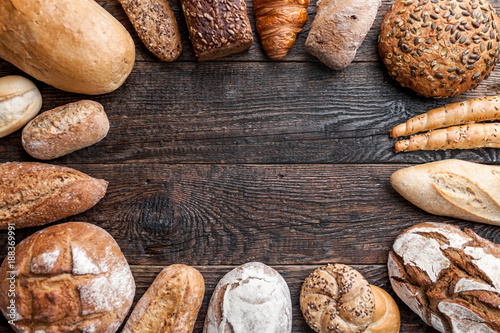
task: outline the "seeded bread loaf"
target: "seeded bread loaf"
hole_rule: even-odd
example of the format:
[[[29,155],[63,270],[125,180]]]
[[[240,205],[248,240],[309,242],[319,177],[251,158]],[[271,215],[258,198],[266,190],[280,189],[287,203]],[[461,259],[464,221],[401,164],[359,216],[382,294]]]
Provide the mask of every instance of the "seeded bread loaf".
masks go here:
[[[391,177],[391,184],[397,192],[418,207],[432,214],[452,217],[489,224],[500,225],[500,167],[485,165],[453,159],[451,159],[409,167],[396,171]]]
[[[101,104],[88,100],[83,100],[78,102],[72,103],[44,112],[29,122],[23,130],[22,135],[22,143],[25,150],[32,156],[39,159],[46,160],[57,158],[94,144],[102,140],[107,134],[109,130],[109,121],[105,112]]]
[[[161,271],[153,283],[139,301],[134,309],[125,326],[122,333],[189,333],[193,331],[194,325],[203,299],[205,288],[203,276],[194,268],[184,265],[171,265]]]
[[[7,229],[9,223],[15,224],[15,228],[21,228],[46,224],[60,219],[80,213],[93,207],[105,194],[107,187],[107,181],[93,178],[81,172],[70,168],[39,163],[23,162],[0,163],[0,201],[2,205],[0,209],[0,229]]]
[[[421,1],[397,0],[382,21],[379,39],[379,48],[380,54],[390,73],[399,83],[426,97],[443,98],[452,97],[477,87],[483,80],[488,78],[498,60],[500,50],[499,41],[500,20],[494,8],[485,0],[441,1]]]
[[[388,272],[393,289],[402,300],[429,325],[441,332],[452,333],[469,333],[474,332],[491,333],[500,332],[500,246],[480,237],[470,230],[462,231],[455,226],[437,223],[422,223],[406,230],[398,236],[389,255],[388,264]]]
[[[251,47],[253,43],[253,37],[251,27],[247,13],[246,4],[244,0],[236,0],[232,1],[222,0],[180,0],[188,28],[195,55],[199,61],[204,61],[218,58],[243,51]]]
[[[337,264],[320,267],[307,277],[302,287],[300,297],[300,306],[306,321],[313,330],[319,333],[358,333],[366,330],[372,321],[375,310],[375,302],[372,290],[369,284],[359,272],[346,265]]]
[[[20,333],[51,332],[79,332],[108,333],[116,332],[131,306],[135,292],[135,283],[128,264],[115,240],[104,230],[91,224],[73,222],[53,226],[37,232],[19,243],[15,248],[15,261],[7,256],[0,268],[0,309],[15,331]]]
[[[292,309],[290,292],[284,279],[277,271],[270,267],[261,263],[251,262],[238,267],[226,274],[219,282],[210,301],[203,331],[205,333],[261,333],[265,332],[280,333],[290,333],[292,329]]]

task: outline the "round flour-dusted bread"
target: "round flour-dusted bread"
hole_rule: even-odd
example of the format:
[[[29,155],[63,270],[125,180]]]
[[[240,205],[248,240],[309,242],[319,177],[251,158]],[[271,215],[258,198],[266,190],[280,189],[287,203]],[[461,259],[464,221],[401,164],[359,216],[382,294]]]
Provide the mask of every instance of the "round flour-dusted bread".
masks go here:
[[[18,244],[15,248],[15,260],[8,255],[0,268],[0,309],[15,331],[25,333],[54,332],[115,333],[124,319],[132,303],[135,292],[135,283],[128,264],[115,240],[104,230],[91,224],[73,222],[52,226],[35,233]]]
[[[261,263],[251,262],[238,267],[226,274],[219,282],[210,301],[203,332],[208,333],[288,333],[292,331],[292,309],[290,292],[284,279],[277,271],[270,267]]]
[[[455,96],[477,87],[483,79],[487,79],[498,61],[500,34],[500,19],[487,0],[439,1],[429,1],[397,0],[382,21],[379,43],[380,54],[391,75],[404,86],[412,89],[425,97],[444,98]]]
[[[360,273],[347,265],[339,264],[334,264],[321,267],[317,269],[307,277],[302,287],[300,297],[300,306],[303,314],[307,322],[312,329],[319,333],[359,333],[366,329],[372,321],[375,309],[374,297],[369,284]]]
[[[388,264],[388,272],[393,289],[402,300],[429,325],[441,332],[452,333],[470,333],[474,332],[489,333],[500,332],[500,246],[480,237],[470,230],[461,231],[458,227],[439,223],[422,223],[406,230],[398,236],[389,255]]]

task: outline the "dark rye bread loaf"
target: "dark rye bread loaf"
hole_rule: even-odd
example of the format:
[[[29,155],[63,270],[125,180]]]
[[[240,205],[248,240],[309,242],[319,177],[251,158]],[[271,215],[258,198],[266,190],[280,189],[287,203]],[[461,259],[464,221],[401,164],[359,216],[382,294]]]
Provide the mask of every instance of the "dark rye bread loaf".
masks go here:
[[[80,213],[91,208],[104,196],[107,188],[107,181],[93,178],[81,172],[70,168],[40,163],[22,162],[11,162],[0,164],[0,212],[0,229],[7,229],[9,223],[14,223],[16,228],[21,228],[46,224],[60,219]]]
[[[406,230],[398,236],[389,255],[388,264],[388,272],[393,289],[400,298],[429,325],[441,332],[468,333],[476,332],[491,333],[500,332],[500,246],[480,237],[470,230],[462,231],[455,226],[437,223],[422,223]]]
[[[247,12],[246,4],[244,0],[236,0],[232,1],[224,0],[181,0],[182,7],[188,28],[195,55],[199,61],[204,61],[218,58],[243,51],[251,47],[253,43],[253,36]]]
[[[53,226],[37,232],[19,243],[15,248],[15,263],[11,263],[6,257],[0,269],[0,308],[14,330],[21,333],[77,332],[84,333],[112,333],[116,331],[130,309],[135,293],[135,283],[128,264],[117,243],[105,230],[91,224],[73,222]]]

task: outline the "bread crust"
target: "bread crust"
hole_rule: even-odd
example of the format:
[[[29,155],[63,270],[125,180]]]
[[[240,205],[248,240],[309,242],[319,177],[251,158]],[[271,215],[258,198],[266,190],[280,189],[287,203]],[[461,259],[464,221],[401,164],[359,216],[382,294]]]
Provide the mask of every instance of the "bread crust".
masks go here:
[[[121,86],[130,73],[135,62],[135,45],[129,33],[116,19],[93,0],[42,0],[24,1],[0,1],[0,57],[14,65],[35,78],[59,89],[71,92],[93,95],[109,93]]]
[[[400,314],[399,309],[394,299],[384,290],[374,285],[370,285],[374,296],[375,306],[375,310],[372,321],[364,333],[398,333],[400,329]]]
[[[84,100],[72,103],[44,112],[29,122],[23,130],[22,135],[22,143],[25,150],[33,157],[44,160],[54,159],[65,155],[94,144],[102,140],[107,134],[109,130],[109,121],[102,105],[96,102],[88,100]]]
[[[21,228],[41,225],[80,213],[91,208],[104,196],[108,184],[105,180],[93,178],[76,170],[70,168],[39,163],[25,162],[9,162],[0,164],[0,201],[6,203],[0,209],[0,229],[7,229],[9,224],[14,224],[16,228]]]
[[[134,309],[125,326],[122,333],[192,333],[198,313],[202,304],[205,288],[203,276],[195,269],[189,266],[176,264],[163,269],[146,292],[139,301]]]

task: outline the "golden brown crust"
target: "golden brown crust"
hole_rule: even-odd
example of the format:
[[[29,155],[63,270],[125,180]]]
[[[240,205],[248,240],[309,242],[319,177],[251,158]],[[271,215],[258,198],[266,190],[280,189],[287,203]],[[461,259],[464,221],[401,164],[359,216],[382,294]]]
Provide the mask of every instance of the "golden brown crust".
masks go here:
[[[498,61],[500,49],[499,45],[500,37],[499,33],[500,19],[489,3],[485,0],[478,1],[466,0],[460,2],[450,1],[444,2],[397,0],[382,22],[379,43],[380,54],[389,71],[390,75],[403,85],[426,97],[443,98],[455,96],[478,86],[483,79],[487,79]]]
[[[392,297],[384,290],[374,285],[370,285],[374,296],[375,304],[375,310],[372,321],[364,333],[398,333],[400,329],[400,314],[398,306]]]
[[[92,224],[72,222],[49,227],[34,234],[19,243],[15,248],[15,263],[11,263],[8,256],[0,268],[0,295],[8,295],[0,298],[0,308],[16,332],[92,332],[96,333],[115,332],[125,317],[132,303],[135,292],[135,283],[129,267],[118,245],[106,231]],[[10,295],[11,281],[14,281],[15,293]],[[12,299],[15,303],[15,310],[8,309]]]
[[[149,50],[160,59],[169,62],[176,60],[180,55],[182,51],[182,43],[176,19],[168,0],[119,0],[133,25],[138,35]]]
[[[46,224],[60,219],[80,213],[91,208],[104,196],[107,188],[107,181],[93,178],[74,169],[46,164],[26,162],[12,162],[0,164],[0,200],[3,204],[0,208],[0,229],[7,229],[9,223],[14,223],[16,228],[21,228]]]
[[[135,60],[135,45],[129,33],[117,20],[93,0],[34,0],[29,2],[19,1],[0,1],[0,56],[25,72],[39,80],[65,91],[94,95],[108,93],[118,88],[130,74]]]
[[[261,40],[262,46],[266,53],[271,59],[280,60],[284,58],[295,42],[297,34],[302,31],[303,27],[307,21],[307,9],[309,4],[309,0],[254,0],[253,2],[256,24],[256,28]]]
[[[125,326],[122,333],[189,333],[193,331],[197,316],[202,303],[205,288],[203,276],[194,268],[184,265],[171,265],[161,271],[153,283],[139,301],[134,309]]]

